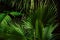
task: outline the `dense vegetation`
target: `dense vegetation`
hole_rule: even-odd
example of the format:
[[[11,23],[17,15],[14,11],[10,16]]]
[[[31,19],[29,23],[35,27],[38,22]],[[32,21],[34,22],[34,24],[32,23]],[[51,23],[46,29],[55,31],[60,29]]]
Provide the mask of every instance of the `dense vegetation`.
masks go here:
[[[0,9],[1,13],[0,11],[0,40],[55,40],[54,36],[56,35],[53,34],[52,33],[54,30],[58,25],[58,23],[56,21],[56,16],[57,18],[56,12],[57,14],[57,9],[55,4],[53,0],[1,0],[0,3],[0,7],[1,5]],[[8,4],[8,8],[7,6]]]

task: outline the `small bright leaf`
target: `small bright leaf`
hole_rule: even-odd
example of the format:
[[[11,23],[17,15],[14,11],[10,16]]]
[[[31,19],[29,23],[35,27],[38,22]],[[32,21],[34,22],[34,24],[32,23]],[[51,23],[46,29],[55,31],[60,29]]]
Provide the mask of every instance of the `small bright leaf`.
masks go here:
[[[13,16],[18,16],[23,14],[19,12],[18,12],[11,12],[9,13]]]

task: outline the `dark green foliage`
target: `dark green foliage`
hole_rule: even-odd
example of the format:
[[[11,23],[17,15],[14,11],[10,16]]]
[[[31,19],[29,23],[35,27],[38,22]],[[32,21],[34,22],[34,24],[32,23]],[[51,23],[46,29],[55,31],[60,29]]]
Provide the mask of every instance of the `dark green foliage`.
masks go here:
[[[7,2],[6,1],[8,1],[10,6],[11,5],[11,7],[14,7],[15,4],[16,4],[16,12],[15,11],[5,11],[5,12],[3,11],[5,13],[2,13],[0,14],[0,38],[1,40],[51,40],[54,36],[52,33],[54,30],[58,25],[57,23],[55,23],[56,13],[57,12],[57,9],[56,6],[53,1],[51,1],[52,3],[49,2],[50,0],[42,0],[40,1],[40,5],[39,6],[37,6],[37,9],[33,11],[32,9],[31,12],[29,12],[29,14],[28,14],[28,11],[30,11],[30,9],[29,10],[27,10],[28,9],[28,1],[26,0],[23,1],[24,2],[24,4],[21,4],[21,8],[22,8],[22,5],[24,6],[24,8],[26,8],[26,12],[25,9],[24,10],[25,12],[24,12],[23,13],[20,11],[20,12],[17,12],[17,11],[20,6],[18,6],[21,1],[20,0],[11,0],[11,1],[5,0],[3,1],[1,0],[3,2],[7,4]],[[20,18],[20,16],[23,16]],[[16,18],[16,17],[19,17],[19,18]],[[18,19],[20,20],[18,21]],[[27,14],[26,13],[27,12]],[[13,16],[11,17],[11,16]],[[12,17],[14,17],[12,18]],[[22,10],[22,9],[21,9]],[[28,15],[27,15],[28,14]]]

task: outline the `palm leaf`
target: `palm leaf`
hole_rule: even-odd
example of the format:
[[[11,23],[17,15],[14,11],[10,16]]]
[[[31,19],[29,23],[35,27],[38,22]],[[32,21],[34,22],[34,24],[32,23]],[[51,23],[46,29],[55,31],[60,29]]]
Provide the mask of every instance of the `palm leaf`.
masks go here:
[[[0,14],[0,22],[3,20],[6,15],[7,14],[2,14],[4,13]]]
[[[10,21],[11,23],[11,19],[9,15],[6,15],[3,19],[1,23],[2,26],[7,26]]]
[[[50,24],[52,25],[47,25],[44,29],[44,39],[46,40],[50,40],[53,36],[53,34],[52,33],[57,26],[57,23],[56,25]]]

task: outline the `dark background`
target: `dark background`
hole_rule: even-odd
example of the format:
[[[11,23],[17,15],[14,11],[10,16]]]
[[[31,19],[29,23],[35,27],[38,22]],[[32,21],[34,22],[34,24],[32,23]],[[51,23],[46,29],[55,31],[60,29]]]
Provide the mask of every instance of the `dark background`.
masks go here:
[[[55,29],[53,33],[58,34],[60,34],[60,0],[54,0],[57,6],[57,23],[59,23],[58,27]]]

